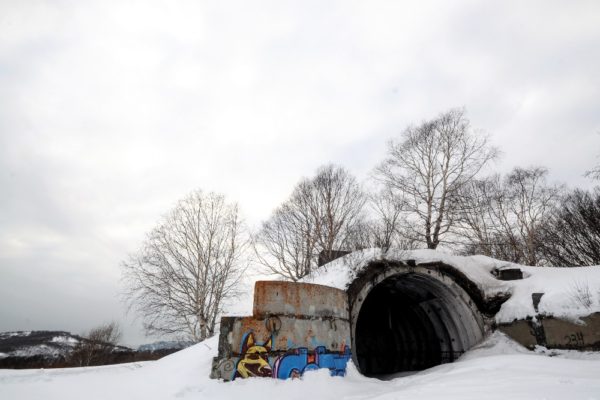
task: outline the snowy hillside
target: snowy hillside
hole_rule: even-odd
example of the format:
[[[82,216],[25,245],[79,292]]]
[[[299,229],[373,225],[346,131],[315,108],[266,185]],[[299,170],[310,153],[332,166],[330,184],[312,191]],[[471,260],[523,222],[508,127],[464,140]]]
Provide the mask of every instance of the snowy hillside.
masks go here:
[[[88,339],[63,331],[14,331],[14,332],[0,332],[0,368],[48,368],[72,366],[70,360],[78,344],[89,342]],[[111,355],[94,361],[96,364],[154,360],[189,346],[191,342],[157,342],[150,344],[142,345],[137,351],[123,346],[109,346]]]
[[[441,399],[530,399],[534,398],[555,399],[600,399],[600,360],[597,354],[561,352],[555,358],[530,352],[496,332],[493,336],[452,364],[446,364],[408,376],[382,381],[361,376],[351,364],[346,378],[330,377],[326,370],[309,373],[301,380],[284,381],[256,378],[226,382],[209,379],[211,360],[217,353],[217,339],[213,338],[154,362],[124,364],[113,366],[48,370],[0,370],[0,399],[40,399],[57,400],[80,399],[142,399],[146,400],[183,399],[307,399]]]
[[[67,354],[81,339],[66,332],[58,331],[39,331],[35,332],[27,331],[16,331],[14,332],[4,332],[0,333],[0,358],[5,358],[11,356],[24,356],[44,355],[54,356]]]
[[[14,332],[6,332],[0,333],[0,368],[13,367],[30,367],[33,365],[42,365],[47,366],[60,365],[82,339],[81,337],[62,331],[16,331]]]

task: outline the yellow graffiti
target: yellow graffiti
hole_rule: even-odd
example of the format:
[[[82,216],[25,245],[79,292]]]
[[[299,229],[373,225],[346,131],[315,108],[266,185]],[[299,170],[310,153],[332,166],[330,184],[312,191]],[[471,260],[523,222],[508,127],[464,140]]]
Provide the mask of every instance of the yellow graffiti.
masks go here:
[[[272,376],[272,369],[268,362],[268,353],[271,349],[272,341],[270,337],[268,341],[261,345],[256,344],[253,334],[249,333],[246,337],[242,349],[241,357],[237,365],[236,377],[246,378],[251,377],[268,377]]]

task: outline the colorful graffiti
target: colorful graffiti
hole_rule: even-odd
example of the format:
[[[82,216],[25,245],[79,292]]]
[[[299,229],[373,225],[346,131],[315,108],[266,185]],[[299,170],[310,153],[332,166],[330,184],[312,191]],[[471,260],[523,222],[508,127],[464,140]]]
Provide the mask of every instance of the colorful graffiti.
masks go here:
[[[304,372],[324,368],[329,368],[331,376],[344,376],[346,371],[346,365],[351,356],[349,347],[345,346],[343,352],[330,352],[323,346],[318,346],[312,352],[304,347],[292,350],[281,356],[277,357],[273,366],[273,376],[280,379],[294,378],[302,376]]]
[[[261,345],[256,344],[253,333],[249,332],[244,337],[241,352],[241,356],[237,364],[234,379],[240,377],[244,378],[253,377],[268,377],[272,376],[272,369],[268,361],[268,355],[271,350],[272,339],[270,338],[264,343]]]
[[[289,349],[283,352],[272,349],[273,338],[271,337],[262,344],[257,344],[253,332],[249,332],[244,335],[239,358],[233,378],[262,377],[272,377],[281,379],[296,378],[301,377],[305,372],[328,367],[332,376],[344,376],[346,371],[346,365],[351,356],[350,348],[346,345],[341,352],[334,352],[327,350],[325,346],[318,346],[313,350],[303,347]]]

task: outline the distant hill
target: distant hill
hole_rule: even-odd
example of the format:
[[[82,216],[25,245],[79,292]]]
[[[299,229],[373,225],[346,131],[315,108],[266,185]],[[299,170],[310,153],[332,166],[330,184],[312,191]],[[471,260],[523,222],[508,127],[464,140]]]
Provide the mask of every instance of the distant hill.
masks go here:
[[[83,338],[65,331],[20,331],[16,332],[8,332],[0,333],[0,368],[22,368],[64,366],[67,358],[74,348]]]
[[[17,331],[0,333],[0,368],[12,368],[16,369],[33,368],[51,368],[76,366],[69,357],[80,342],[87,342],[86,338],[64,331]],[[192,342],[173,342],[162,341],[143,345],[136,350],[123,346],[113,346],[109,350],[109,356],[103,358],[102,364],[97,363],[93,365],[115,364],[127,362],[155,360],[189,346]]]
[[[175,351],[183,349],[188,347],[194,344],[194,342],[188,341],[159,341],[152,343],[148,344],[140,345],[137,350],[139,352],[149,352],[151,353],[156,352],[173,350]]]

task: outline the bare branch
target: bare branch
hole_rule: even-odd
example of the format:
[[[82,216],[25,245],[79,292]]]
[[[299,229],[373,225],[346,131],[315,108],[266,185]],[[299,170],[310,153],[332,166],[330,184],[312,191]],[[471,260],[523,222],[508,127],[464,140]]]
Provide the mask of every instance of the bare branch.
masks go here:
[[[498,151],[489,145],[488,136],[473,133],[463,109],[452,109],[433,120],[424,122],[420,125],[408,127],[403,133],[401,142],[391,141],[388,150],[388,158],[376,168],[375,176],[389,190],[397,196],[404,198],[404,211],[407,225],[416,227],[412,240],[426,242],[428,248],[435,249],[454,225],[455,199],[462,187],[479,173],[482,168],[497,157]]]
[[[362,211],[366,198],[356,180],[344,168],[328,165],[320,168],[312,179],[304,179],[297,184],[290,198],[276,210],[262,226],[254,241],[254,248],[259,263],[268,271],[288,279],[295,281],[307,275],[316,267],[318,255],[322,252],[328,258],[337,250],[354,249],[357,244],[360,232],[358,228],[362,222]]]
[[[191,340],[200,341],[214,334],[217,318],[222,312],[224,301],[237,294],[236,288],[244,271],[240,258],[243,250],[248,242],[244,235],[237,204],[226,202],[223,195],[212,193],[205,194],[198,190],[181,200],[176,206],[147,237],[141,249],[122,264],[124,280],[128,289],[127,296],[130,305],[136,309],[144,319],[144,326],[149,334],[184,334]]]

